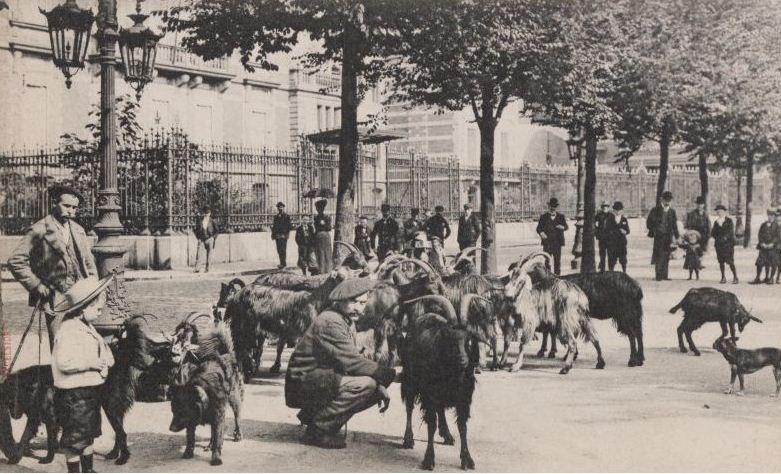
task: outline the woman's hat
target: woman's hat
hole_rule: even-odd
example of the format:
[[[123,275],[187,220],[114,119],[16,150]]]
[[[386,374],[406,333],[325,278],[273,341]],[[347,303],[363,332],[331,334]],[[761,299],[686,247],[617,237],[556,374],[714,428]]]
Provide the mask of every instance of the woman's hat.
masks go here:
[[[82,308],[90,303],[103,292],[108,285],[113,280],[114,276],[113,274],[100,280],[93,276],[80,280],[75,283],[63,294],[58,293],[55,298],[53,310],[59,313],[70,313]]]
[[[725,210],[726,212],[727,208],[722,204],[718,204],[715,206],[715,210]]]
[[[553,197],[549,199],[548,206],[553,207],[557,207],[559,206],[559,202],[557,198]]]
[[[622,202],[620,201],[616,201],[613,205],[613,209],[617,211],[623,210],[624,208],[624,206]]]

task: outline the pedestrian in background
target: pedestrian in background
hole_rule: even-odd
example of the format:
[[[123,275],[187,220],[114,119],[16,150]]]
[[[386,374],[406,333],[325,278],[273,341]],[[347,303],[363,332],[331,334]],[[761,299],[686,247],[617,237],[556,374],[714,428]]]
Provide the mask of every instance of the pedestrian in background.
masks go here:
[[[410,208],[410,218],[403,222],[403,234],[405,250],[405,254],[409,257],[419,258],[420,255],[416,255],[415,242],[415,238],[417,233],[423,230],[424,223],[419,218],[420,212],[418,208]]]
[[[671,192],[666,191],[662,194],[660,204],[652,209],[647,218],[646,225],[649,237],[653,238],[653,250],[651,263],[655,266],[655,280],[660,281],[669,280],[669,262],[672,252],[676,247],[680,235],[678,229],[676,212],[671,207],[673,196]]]
[[[777,263],[776,272],[776,278],[775,283],[777,284],[781,283],[781,207],[776,210],[775,220],[777,232],[776,245],[776,265]]]
[[[712,227],[711,234],[714,240],[714,247],[721,274],[721,279],[720,283],[726,283],[725,272],[725,265],[729,265],[731,271],[733,276],[733,284],[739,283],[734,262],[734,247],[736,243],[735,230],[734,224],[731,218],[727,214],[727,210],[724,205],[718,204],[715,208],[717,215]]]
[[[302,271],[303,275],[307,275],[307,269],[312,276],[318,274],[318,268],[317,261],[315,257],[315,230],[308,215],[303,215],[301,219],[301,224],[297,229],[295,235],[295,239],[298,249],[298,259],[297,264]]]
[[[623,214],[624,207],[622,201],[616,201],[613,205],[613,213],[607,212],[603,223],[604,225],[601,242],[604,242],[608,258],[608,267],[610,271],[614,271],[616,263],[620,263],[624,273],[626,273],[627,265],[627,236],[630,232],[628,221]]]
[[[710,238],[711,226],[709,217],[705,211],[705,200],[703,196],[698,196],[695,201],[697,207],[688,213],[687,214],[684,228],[687,230],[696,230],[701,235],[701,247],[703,252],[706,252],[708,247],[708,241]]]
[[[333,266],[332,249],[332,243],[330,233],[332,229],[331,217],[324,213],[327,203],[326,198],[315,202],[316,214],[314,218],[315,242],[315,252],[319,274],[325,274],[330,272]]]
[[[50,307],[54,296],[65,292],[78,281],[98,274],[90,243],[83,228],[74,219],[81,200],[80,194],[71,187],[57,185],[48,190],[53,205],[50,214],[33,224],[14,250],[8,260],[8,266],[13,276],[29,293],[28,302],[30,306],[44,305]],[[47,315],[47,324],[51,345],[56,331],[56,324],[51,317]]]
[[[561,267],[561,249],[565,244],[565,238],[564,233],[568,228],[565,216],[557,211],[559,204],[558,199],[554,197],[549,200],[548,204],[549,210],[540,216],[536,230],[542,241],[543,250],[552,256],[554,261],[554,273],[559,276]]]
[[[201,272],[202,260],[202,254],[205,258],[205,267],[204,272],[209,272],[211,254],[216,242],[218,231],[216,226],[211,216],[211,207],[207,205],[202,208],[202,215],[194,229],[194,233],[198,243],[196,252],[195,273]]]
[[[605,223],[612,216],[610,212],[610,205],[607,201],[603,201],[600,208],[595,215],[595,238],[598,243],[599,260],[598,269],[601,272],[605,271],[605,266],[607,258],[607,247],[604,235]]]
[[[472,206],[467,202],[463,207],[464,211],[459,219],[459,224],[457,238],[460,250],[464,250],[466,248],[476,246],[479,237],[481,233],[481,225],[477,217],[472,211]]]
[[[376,248],[376,250],[379,262],[383,262],[389,252],[400,252],[399,239],[399,227],[397,222],[390,214],[390,206],[387,204],[381,204],[381,213],[382,217],[374,224],[370,234],[371,242],[371,247]]]
[[[110,276],[99,281],[96,277],[90,276],[73,284],[64,295],[59,295],[53,306],[58,318],[63,318],[55,337],[51,365],[54,389],[55,416],[63,431],[59,443],[61,452],[65,455],[68,472],[93,472],[93,441],[101,436],[101,388],[107,378],[109,368],[115,364],[111,350],[92,324],[100,315],[105,302],[104,290],[114,277]]]
[[[764,283],[769,284],[773,283],[775,274],[778,264],[778,255],[777,248],[779,237],[779,233],[778,226],[775,221],[775,210],[767,209],[767,219],[760,227],[758,233],[758,241],[757,245],[758,255],[756,262],[756,276],[752,284]],[[760,279],[763,268],[765,272],[765,276],[764,280]]]
[[[273,220],[271,232],[271,239],[275,241],[279,260],[279,269],[286,268],[287,264],[286,260],[287,250],[287,244],[292,227],[290,216],[285,213],[285,204],[282,202],[278,202],[276,206],[278,211]]]
[[[444,207],[438,204],[435,208],[435,214],[427,220],[425,227],[428,237],[432,244],[433,260],[432,262],[437,270],[444,270],[445,266],[444,255],[444,242],[450,236],[452,232],[448,222],[444,215]]]
[[[372,249],[373,251],[371,232],[368,223],[368,217],[362,215],[359,219],[359,223],[355,226],[354,233],[354,244],[361,252],[367,261],[372,257]]]

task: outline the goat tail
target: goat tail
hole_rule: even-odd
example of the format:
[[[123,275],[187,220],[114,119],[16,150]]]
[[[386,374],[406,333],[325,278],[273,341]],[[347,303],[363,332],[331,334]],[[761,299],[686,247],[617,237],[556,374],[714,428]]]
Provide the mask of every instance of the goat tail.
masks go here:
[[[580,334],[584,341],[588,343],[592,343],[595,341],[599,341],[598,333],[594,325],[593,326],[593,321],[588,314],[588,312],[584,312],[586,313],[581,313],[579,321],[580,330]]]
[[[676,313],[682,306],[683,301],[680,302],[671,308],[670,307],[669,313],[672,314]]]

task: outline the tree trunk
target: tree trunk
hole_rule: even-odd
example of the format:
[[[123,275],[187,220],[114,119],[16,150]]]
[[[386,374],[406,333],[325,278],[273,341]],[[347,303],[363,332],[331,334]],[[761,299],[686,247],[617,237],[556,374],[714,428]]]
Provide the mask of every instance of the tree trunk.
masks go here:
[[[481,199],[480,208],[482,223],[482,247],[487,250],[482,261],[481,269],[483,274],[496,274],[497,266],[495,216],[494,173],[494,144],[496,121],[490,113],[484,113],[482,118],[478,123],[481,135],[480,170],[480,187]]]
[[[667,127],[664,127],[659,140],[660,150],[660,157],[659,170],[656,193],[656,206],[660,205],[661,201],[661,196],[665,189],[668,175],[669,161],[669,149],[671,141],[671,135]]]
[[[596,198],[596,176],[597,144],[598,138],[592,129],[587,127],[585,131],[585,168],[583,206],[584,204],[584,214],[582,244],[581,273],[587,273],[594,272],[596,268],[595,259],[595,220]]]
[[[359,35],[354,33],[354,28],[348,26],[344,34],[343,57],[341,77],[341,123],[337,201],[334,234],[334,242],[339,241],[352,242],[352,237],[355,221],[355,212],[354,208],[355,196],[355,179],[358,143],[357,110],[358,106],[357,85],[358,74],[357,70],[360,60],[357,49]],[[345,251],[342,246],[338,246],[334,243],[333,259],[335,263],[341,262]]]
[[[708,209],[709,180],[708,174],[707,161],[707,156],[703,155],[699,155],[699,160],[698,167],[700,184],[701,188],[701,195],[705,201],[706,209]]]
[[[748,248],[751,240],[751,220],[752,216],[751,211],[751,205],[753,197],[753,172],[754,160],[753,153],[749,153],[747,157],[746,178],[746,188],[745,211],[745,227],[743,241],[744,248]]]
[[[741,210],[742,202],[742,174],[740,169],[736,168],[734,171],[736,175],[736,190],[737,194],[736,199],[736,222],[735,224],[736,238],[741,238],[745,235],[743,224],[743,219]],[[729,202],[726,206],[729,207]]]

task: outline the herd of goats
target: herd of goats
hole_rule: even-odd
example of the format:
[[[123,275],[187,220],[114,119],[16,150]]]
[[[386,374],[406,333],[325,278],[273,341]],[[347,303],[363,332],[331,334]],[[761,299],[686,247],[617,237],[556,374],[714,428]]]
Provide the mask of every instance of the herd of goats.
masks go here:
[[[244,382],[258,371],[266,338],[277,338],[277,356],[269,371],[279,373],[284,347],[293,347],[320,311],[329,305],[328,295],[343,279],[355,277],[377,279],[358,327],[358,346],[365,356],[388,366],[401,365],[401,390],[407,414],[403,448],[413,448],[412,413],[418,403],[428,426],[428,445],[422,467],[434,468],[433,436],[437,428],[445,444],[455,444],[444,417],[445,409],[455,408],[461,441],[461,467],[475,469],[465,437],[475,383],[475,373],[481,370],[481,347],[489,346],[494,361],[484,365],[494,370],[506,366],[510,341],[519,339],[519,354],[508,370],[515,371],[522,366],[525,346],[540,332],[544,340],[537,356],[555,357],[557,340],[568,348],[560,373],[568,374],[578,354],[578,339],[593,344],[597,354],[596,369],[606,366],[592,319],[611,319],[618,332],[630,339],[629,367],[644,365],[642,290],[637,282],[623,272],[609,272],[556,276],[551,270],[551,257],[543,252],[532,252],[511,265],[505,275],[480,275],[474,262],[477,247],[462,250],[441,273],[425,261],[401,255],[391,255],[380,264],[370,266],[355,246],[338,242],[350,251],[334,271],[324,275],[304,276],[282,270],[262,275],[248,285],[238,278],[223,284],[212,314],[191,313],[176,328],[172,336],[153,329],[148,314],[129,317],[111,343],[116,361],[104,386],[103,408],[115,433],[115,447],[105,456],[123,465],[130,456],[122,420],[136,399],[143,399],[144,387],[166,387],[173,414],[172,431],[188,430],[184,457],[192,457],[196,425],[211,424],[212,464],[219,464],[227,406],[233,409],[235,421],[234,441],[241,439],[240,410]],[[51,371],[48,366],[33,366],[11,375],[0,387],[0,448],[10,462],[17,462],[25,455],[31,455],[28,445],[42,422],[47,427],[48,455],[39,462],[52,462],[58,431],[53,408]],[[695,288],[672,311],[683,308],[685,317],[678,329],[679,347],[685,353],[684,334],[692,352],[699,355],[691,333],[706,322],[720,322],[724,336],[754,319],[733,294],[709,288]],[[25,414],[28,421],[19,443],[14,440],[9,417],[18,419]],[[497,334],[503,334],[504,348],[498,361]]]

